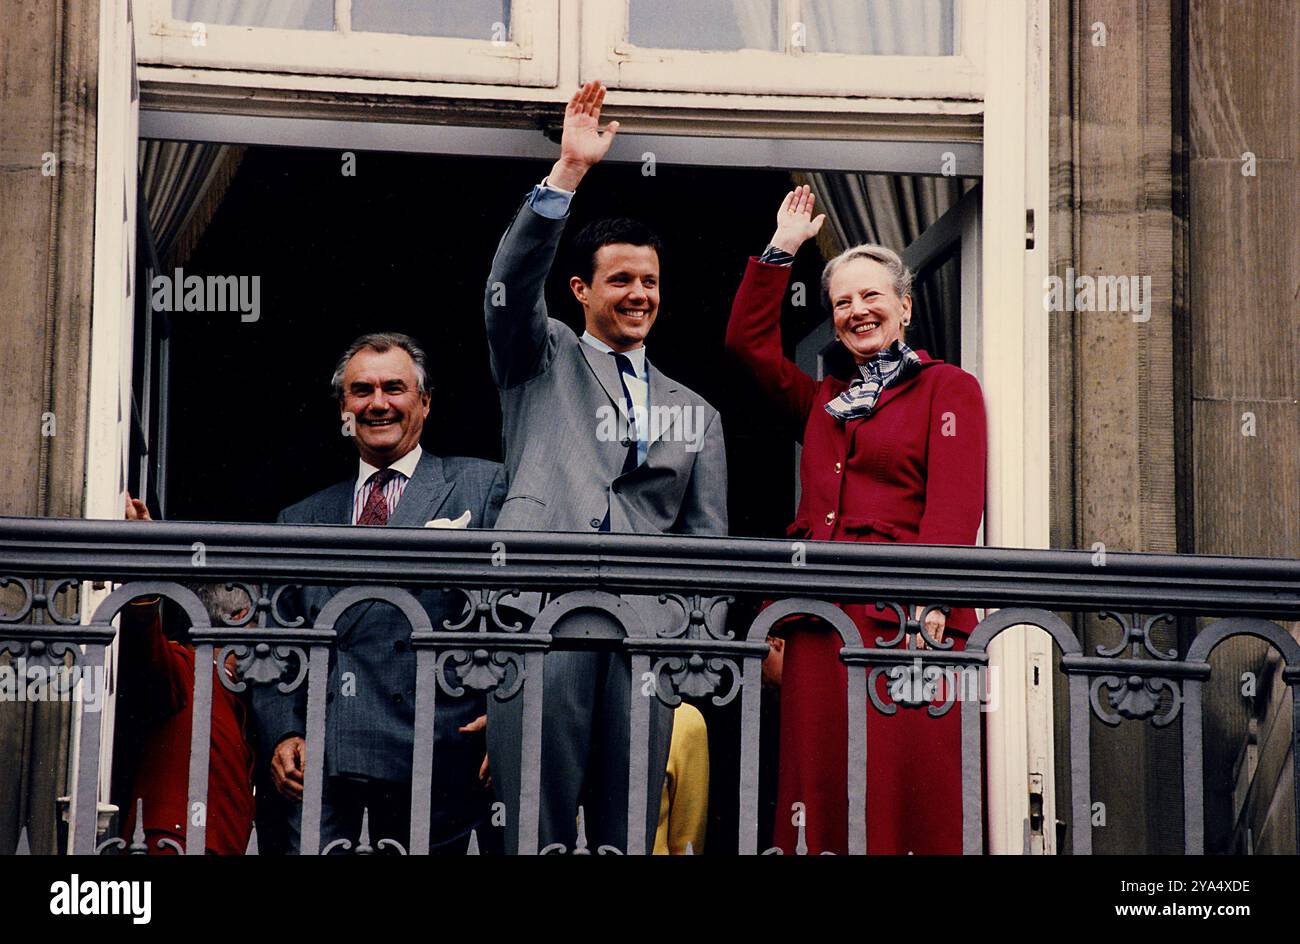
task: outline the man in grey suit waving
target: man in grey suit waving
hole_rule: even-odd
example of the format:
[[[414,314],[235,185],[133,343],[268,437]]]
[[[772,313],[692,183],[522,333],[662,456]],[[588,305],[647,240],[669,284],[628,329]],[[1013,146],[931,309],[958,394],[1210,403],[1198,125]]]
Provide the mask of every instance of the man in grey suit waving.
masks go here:
[[[569,204],[583,176],[607,153],[618,122],[601,132],[598,121],[606,90],[593,81],[576,92],[566,108],[560,159],[524,202],[499,245],[486,288],[485,311],[492,372],[501,396],[508,493],[496,526],[503,529],[724,535],[727,531],[725,450],[719,413],[699,395],[653,368],[644,343],[659,313],[659,241],[644,225],[630,220],[605,220],[587,226],[575,240],[577,263],[569,284],[583,310],[586,330],[582,336],[548,316],[543,289],[565,226]],[[577,805],[584,804],[589,842],[626,848],[630,666],[626,657],[614,653],[554,652],[545,659],[540,844],[559,842],[573,848]],[[517,802],[521,697],[504,703],[489,697],[488,734],[494,781],[507,805]],[[671,730],[671,711],[656,699],[652,703],[652,757],[648,797],[657,808]],[[652,625],[676,614],[644,598],[632,603]],[[645,823],[649,848],[653,842],[654,810]],[[514,814],[507,822],[507,842],[513,839]]]
[[[332,381],[343,421],[352,432],[359,454],[359,473],[284,510],[277,519],[283,523],[424,527],[492,527],[504,496],[505,480],[501,464],[470,458],[440,457],[421,450],[420,436],[431,406],[425,354],[410,337],[393,332],[358,337],[341,356]],[[409,643],[411,626],[395,607],[372,603],[351,607],[336,626],[338,640],[329,665],[320,848],[337,839],[358,840],[364,810],[369,809],[371,845],[389,837],[408,847],[411,792],[416,659]],[[491,794],[479,780],[485,745],[482,731],[483,695],[471,691],[456,699],[439,692],[435,720],[430,851],[463,854],[471,829],[478,827],[483,840]],[[271,684],[253,687],[253,709],[261,750],[270,754],[270,772],[276,789],[290,804],[287,817],[289,851],[298,851],[304,766],[322,760],[305,756],[306,684],[287,695]],[[285,594],[283,609],[289,618],[301,615],[311,624],[340,587],[307,586]],[[461,616],[466,600],[455,592],[430,588],[417,595],[436,629]]]

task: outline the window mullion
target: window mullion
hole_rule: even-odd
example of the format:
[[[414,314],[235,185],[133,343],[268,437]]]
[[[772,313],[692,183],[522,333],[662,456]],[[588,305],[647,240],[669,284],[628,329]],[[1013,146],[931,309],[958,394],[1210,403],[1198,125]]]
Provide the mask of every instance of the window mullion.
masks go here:
[[[343,33],[350,33],[352,29],[352,0],[335,0],[334,9],[335,31]]]
[[[803,47],[792,42],[794,35],[795,25],[801,22],[802,6],[802,0],[782,0],[781,6],[783,35],[780,41],[779,50],[788,55],[800,55],[803,51]],[[799,34],[805,44],[806,42],[806,22]]]

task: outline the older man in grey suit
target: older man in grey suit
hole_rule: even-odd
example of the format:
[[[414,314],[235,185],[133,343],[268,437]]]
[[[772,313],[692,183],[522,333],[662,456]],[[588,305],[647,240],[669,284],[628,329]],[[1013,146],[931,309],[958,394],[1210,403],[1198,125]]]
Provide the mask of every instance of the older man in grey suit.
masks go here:
[[[283,523],[362,525],[397,527],[492,527],[506,490],[502,465],[479,459],[437,456],[422,450],[419,439],[431,406],[425,354],[411,338],[394,332],[360,336],[341,356],[332,381],[343,421],[359,451],[359,473],[284,510],[277,519]],[[331,655],[328,675],[321,848],[336,839],[359,840],[363,811],[369,809],[371,844],[390,837],[407,847],[411,794],[416,658],[409,642],[411,627],[399,611],[389,605],[370,603],[350,608],[336,626],[339,641]],[[479,780],[485,745],[482,732],[483,695],[469,692],[456,699],[439,692],[435,720],[430,851],[463,854],[472,828],[485,826],[491,793]],[[306,684],[287,696],[271,684],[253,687],[254,716],[261,749],[270,753],[270,771],[275,787],[288,802],[288,851],[298,851],[304,765],[322,761],[305,755]],[[306,587],[287,593],[283,608],[288,616],[303,615],[310,625],[340,587]],[[432,588],[417,595],[436,629],[461,615],[467,601],[454,592]]]
[[[586,172],[603,158],[618,127],[615,121],[602,133],[598,123],[605,90],[593,81],[576,92],[566,109],[560,157],[545,180],[530,193],[499,245],[486,288],[485,311],[492,372],[501,394],[508,493],[496,526],[503,529],[724,535],[727,530],[725,453],[720,415],[702,397],[656,370],[647,357],[644,343],[659,310],[659,242],[647,228],[632,220],[604,220],[582,230],[576,241],[577,269],[569,284],[584,313],[586,332],[581,336],[548,315],[542,291],[564,229],[570,200]],[[626,848],[630,664],[617,653],[555,652],[545,662],[539,842],[574,846],[576,807],[584,804],[589,842]],[[522,698],[502,703],[489,697],[488,733],[494,779],[506,804],[515,803],[520,783],[518,760]],[[652,753],[646,833],[651,848],[671,729],[671,711],[656,699],[652,704]],[[652,625],[675,614],[644,598],[632,603]],[[515,839],[513,814],[507,823],[507,842]]]

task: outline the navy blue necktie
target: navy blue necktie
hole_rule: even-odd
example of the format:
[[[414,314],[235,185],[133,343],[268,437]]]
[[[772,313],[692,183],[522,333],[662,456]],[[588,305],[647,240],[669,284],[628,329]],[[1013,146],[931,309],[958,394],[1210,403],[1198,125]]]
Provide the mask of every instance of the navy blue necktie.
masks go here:
[[[619,369],[620,383],[623,392],[628,419],[629,444],[622,468],[623,475],[633,470],[638,466],[638,435],[635,423],[635,409],[634,402],[624,378],[628,376],[637,376],[629,357],[623,354],[611,352]],[[604,532],[610,531],[610,514],[608,510],[598,530]]]
[[[622,472],[626,473],[638,467],[638,443],[639,431],[636,425],[636,416],[635,405],[626,382],[625,378],[629,376],[635,378],[636,374],[630,359],[625,354],[615,353],[614,356],[620,372],[620,381],[624,396],[629,420],[628,427],[630,442],[629,448],[623,466]]]

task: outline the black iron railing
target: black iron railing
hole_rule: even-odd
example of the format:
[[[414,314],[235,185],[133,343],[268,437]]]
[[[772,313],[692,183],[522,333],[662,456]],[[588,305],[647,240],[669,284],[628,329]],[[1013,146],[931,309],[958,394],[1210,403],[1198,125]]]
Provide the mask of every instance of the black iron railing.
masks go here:
[[[323,757],[327,671],[337,618],[359,602],[384,601],[408,614],[417,664],[410,852],[427,851],[434,715],[449,665],[463,685],[524,701],[518,853],[537,853],[543,656],[552,648],[601,648],[625,652],[632,662],[631,744],[647,744],[649,711],[641,679],[654,677],[653,695],[671,706],[685,694],[741,703],[739,851],[758,853],[759,689],[768,632],[782,619],[802,614],[839,633],[848,674],[848,850],[866,852],[866,711],[936,710],[926,698],[881,703],[875,675],[899,664],[960,671],[988,666],[990,642],[1013,626],[1036,626],[1053,637],[1067,682],[1074,854],[1091,852],[1090,718],[1164,725],[1182,722],[1185,851],[1204,852],[1203,689],[1212,672],[1210,653],[1230,636],[1253,635],[1276,647],[1286,664],[1282,678],[1293,690],[1300,677],[1300,646],[1276,621],[1300,620],[1300,561],[1196,556],[628,535],[0,518],[0,582],[18,602],[0,616],[0,651],[32,659],[62,659],[68,651],[87,669],[103,665],[117,611],[139,596],[166,596],[189,614],[198,667],[210,666],[214,654],[235,653],[248,684],[307,685],[307,755]],[[964,851],[983,850],[980,704],[963,698],[937,709],[960,709]],[[907,646],[923,629],[909,606],[918,603],[988,608],[963,651]],[[191,804],[206,804],[213,675],[211,670],[196,671],[189,788]],[[74,823],[95,822],[99,765],[99,718],[84,712],[72,796]],[[186,582],[238,583],[254,604],[238,625],[215,626]],[[341,588],[311,626],[282,616],[277,587],[322,584]],[[875,602],[895,612],[900,626],[893,638],[864,639],[838,603]],[[1100,613],[1120,626],[1119,642],[1088,654],[1060,613]],[[84,624],[62,614],[54,599],[87,581],[119,584]],[[434,627],[412,592],[431,587],[456,588],[468,602],[461,620]],[[302,831],[303,852],[319,852],[322,764],[307,765]],[[1177,617],[1210,618],[1182,652],[1154,644],[1154,628]],[[628,823],[638,822],[648,808],[646,751],[630,751]],[[770,602],[746,628],[723,626],[719,602],[745,597]],[[500,609],[524,591],[545,591],[550,601],[531,622],[502,619]],[[619,595],[649,596],[674,615],[662,627],[649,629]],[[187,825],[186,849],[200,855],[206,846],[202,816]],[[75,828],[71,852],[95,852],[94,829]],[[645,853],[645,838],[630,828],[626,853]]]

